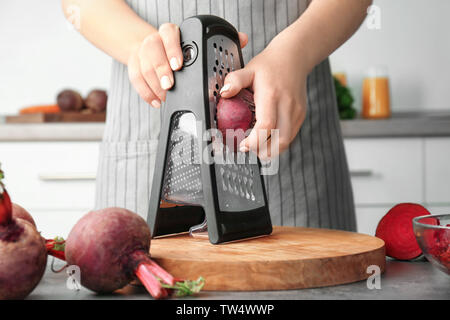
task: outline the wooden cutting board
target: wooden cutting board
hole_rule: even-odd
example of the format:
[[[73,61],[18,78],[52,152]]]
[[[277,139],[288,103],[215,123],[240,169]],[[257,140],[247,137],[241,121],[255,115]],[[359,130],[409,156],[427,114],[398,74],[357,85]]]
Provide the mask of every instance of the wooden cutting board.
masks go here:
[[[28,114],[12,116],[6,116],[6,123],[43,123],[66,122],[104,122],[106,118],[106,113],[99,113],[87,114],[72,112],[63,112],[59,113],[53,113],[43,114],[45,113]]]
[[[206,281],[205,290],[231,291],[282,290],[329,286],[359,281],[368,278],[373,272],[367,273],[367,268],[371,265],[378,265],[383,273],[385,266],[385,246],[382,240],[368,235],[334,230],[293,227],[274,227],[273,233],[269,236],[232,243],[213,245],[206,239],[195,239],[186,234],[152,240],[150,252],[154,260],[176,277],[187,279],[196,279],[202,275]]]

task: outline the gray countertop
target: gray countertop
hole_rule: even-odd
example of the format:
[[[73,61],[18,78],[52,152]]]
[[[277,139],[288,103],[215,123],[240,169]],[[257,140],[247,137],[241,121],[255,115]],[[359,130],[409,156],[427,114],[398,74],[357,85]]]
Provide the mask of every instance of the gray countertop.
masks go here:
[[[420,112],[398,113],[393,114],[392,118],[381,120],[370,120],[358,119],[341,121],[341,125],[344,138],[371,138],[394,137],[433,137],[450,136],[450,112],[439,111],[441,112],[430,112],[422,113]],[[0,124],[0,142],[17,141],[100,141],[102,137],[104,128],[104,123],[64,123],[52,124],[49,123],[45,124]]]
[[[195,299],[204,300],[252,300],[256,299],[267,300],[323,299],[434,299],[450,299],[450,276],[436,269],[427,261],[404,262],[388,260],[385,273],[381,276],[381,289],[368,289],[366,281],[330,287],[297,290],[277,291],[243,292],[201,292]],[[79,291],[73,291],[66,288],[66,282],[67,278],[64,272],[57,274],[47,270],[41,282],[27,299],[51,299],[78,300],[82,299],[97,300],[124,299],[152,299],[141,287],[128,286],[114,294],[106,295],[97,295],[84,288]]]

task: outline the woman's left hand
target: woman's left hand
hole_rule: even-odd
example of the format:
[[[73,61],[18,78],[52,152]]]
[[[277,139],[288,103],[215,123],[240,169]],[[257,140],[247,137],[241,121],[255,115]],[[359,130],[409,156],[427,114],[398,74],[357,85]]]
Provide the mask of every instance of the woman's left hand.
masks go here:
[[[261,160],[266,160],[273,157],[287,149],[298,133],[304,121],[306,114],[306,90],[307,68],[302,65],[302,57],[290,47],[289,41],[275,38],[266,49],[252,59],[245,68],[230,73],[225,79],[221,94],[225,99],[238,94],[242,88],[250,88],[254,93],[256,122],[248,137],[241,142],[240,151],[244,152],[251,151],[255,152]]]

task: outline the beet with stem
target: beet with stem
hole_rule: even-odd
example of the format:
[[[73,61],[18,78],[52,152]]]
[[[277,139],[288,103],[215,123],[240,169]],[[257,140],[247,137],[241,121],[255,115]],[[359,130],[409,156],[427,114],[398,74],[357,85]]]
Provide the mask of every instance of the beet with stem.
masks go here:
[[[47,239],[43,238],[48,254],[61,260],[65,260],[64,248],[65,244],[65,240],[61,237],[57,237],[53,239]],[[38,232],[37,226],[31,214],[24,208],[17,204],[13,203],[12,206],[12,218],[19,218],[29,222],[35,227]]]
[[[37,226],[33,218],[30,213],[21,206],[15,203],[12,203],[12,214],[13,218],[19,218],[27,221],[32,224],[36,229],[37,227]]]
[[[67,262],[71,265],[77,265],[81,271],[81,284],[91,290],[101,293],[112,292],[125,286],[137,277],[154,298],[162,298],[167,296],[168,292],[164,287],[177,290],[182,293],[191,294],[200,290],[203,284],[203,280],[199,278],[198,282],[177,282],[175,278],[150,259],[149,253],[151,237],[147,223],[138,215],[128,210],[121,208],[108,208],[90,212],[80,219],[71,231],[67,239],[65,251]]]
[[[13,218],[12,213],[13,207],[9,196],[1,181],[3,174],[0,169],[0,300],[22,299],[30,294],[40,281],[45,271],[47,259],[46,248],[43,240],[33,225],[28,221],[18,218]]]

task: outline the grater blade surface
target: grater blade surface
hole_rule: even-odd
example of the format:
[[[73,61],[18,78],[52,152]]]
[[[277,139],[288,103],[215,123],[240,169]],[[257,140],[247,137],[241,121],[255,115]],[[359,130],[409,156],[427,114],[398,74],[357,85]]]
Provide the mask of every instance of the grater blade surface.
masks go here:
[[[164,177],[162,197],[165,201],[173,203],[182,204],[203,205],[203,191],[201,177],[201,169],[198,148],[198,143],[196,123],[196,119],[193,113],[189,112],[177,112],[172,119],[172,126],[169,145],[165,176]]]
[[[198,138],[195,115],[190,112],[178,112],[172,117],[170,138],[166,168],[163,184],[162,199],[168,202],[180,204],[204,205]],[[265,205],[258,163],[255,155],[248,153],[233,152],[223,147],[222,143],[213,143],[213,148],[223,161],[214,164],[219,203],[219,207],[222,212],[231,212],[246,211],[258,208]],[[207,40],[207,64],[209,105],[211,118],[209,124],[211,128],[217,128],[216,121],[216,109],[220,90],[228,73],[241,68],[237,45],[227,37],[216,35]]]
[[[222,212],[232,212],[252,210],[261,207],[265,205],[259,167],[256,156],[252,153],[243,153],[239,152],[235,153],[226,148],[223,148],[216,151],[221,153],[221,158],[226,160],[223,164],[219,163],[215,164],[216,181],[219,201],[219,207]],[[221,35],[217,35],[210,37],[207,41],[207,49],[208,47],[207,59],[210,114],[211,114],[211,128],[217,128],[216,119],[216,112],[220,89],[222,88],[226,75],[231,72],[241,68],[241,62],[239,58],[239,49],[236,43],[230,39]]]

